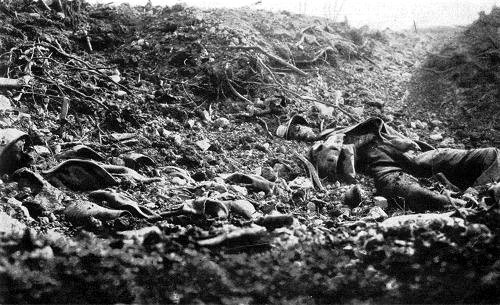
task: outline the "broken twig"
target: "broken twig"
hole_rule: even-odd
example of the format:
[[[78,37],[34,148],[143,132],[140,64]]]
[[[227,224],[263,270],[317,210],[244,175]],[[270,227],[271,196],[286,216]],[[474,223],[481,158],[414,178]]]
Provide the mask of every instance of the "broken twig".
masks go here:
[[[307,159],[296,152],[294,152],[294,154],[306,167],[308,171],[309,175],[315,186],[317,188],[323,192],[324,188],[322,184],[318,174],[314,166]]]

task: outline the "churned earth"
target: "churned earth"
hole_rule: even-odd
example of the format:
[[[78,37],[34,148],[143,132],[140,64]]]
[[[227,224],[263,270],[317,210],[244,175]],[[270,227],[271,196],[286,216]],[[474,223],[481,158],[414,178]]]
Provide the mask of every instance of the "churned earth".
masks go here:
[[[498,303],[500,287],[499,204],[435,211],[425,220],[399,222],[391,217],[414,213],[402,207],[389,207],[376,196],[372,178],[359,175],[353,184],[322,181],[324,188],[315,187],[302,158],[312,143],[276,136],[276,130],[294,115],[301,115],[315,134],[328,126],[347,126],[376,115],[408,137],[422,140],[438,147],[499,147],[498,101],[500,20],[497,9],[467,28],[422,29],[417,32],[374,31],[301,15],[248,10],[201,10],[178,5],[172,7],[91,5],[81,1],[53,3],[9,1],[0,4],[0,77],[24,80],[22,87],[0,88],[1,128],[15,128],[29,134],[33,162],[25,169],[3,175],[0,187],[0,303],[213,303],[217,304],[446,303]],[[355,184],[361,189],[360,204],[348,206],[344,197]],[[424,184],[437,192],[446,189],[435,180],[424,180]],[[466,193],[477,201],[482,189]],[[97,158],[100,163],[80,160]],[[469,66],[478,68],[471,76]]]

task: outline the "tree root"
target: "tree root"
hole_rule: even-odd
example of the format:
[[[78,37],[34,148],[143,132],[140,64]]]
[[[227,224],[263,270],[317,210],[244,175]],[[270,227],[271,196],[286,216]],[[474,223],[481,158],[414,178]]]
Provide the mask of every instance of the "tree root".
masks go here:
[[[232,47],[228,47],[232,49],[249,50],[257,51],[276,61],[282,65],[285,66],[290,69],[303,76],[307,76],[308,74],[295,66],[280,58],[266,51],[260,47],[258,46],[234,46]]]

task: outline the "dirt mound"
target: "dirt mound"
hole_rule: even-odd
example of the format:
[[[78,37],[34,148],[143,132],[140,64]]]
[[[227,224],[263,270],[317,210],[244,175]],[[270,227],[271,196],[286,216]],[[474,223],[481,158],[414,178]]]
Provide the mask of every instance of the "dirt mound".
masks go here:
[[[446,128],[423,115],[418,122],[405,117],[407,83],[437,35],[356,29],[325,19],[291,14],[244,10],[199,10],[178,5],[171,7],[90,5],[82,1],[35,1],[13,0],[0,2],[0,79],[10,85],[0,88],[0,133],[9,126],[33,142],[32,166],[0,177],[0,303],[206,303],[229,304],[272,303],[423,303],[494,302],[498,297],[498,206],[493,205],[487,210],[471,209],[436,215],[430,221],[388,225],[382,219],[410,212],[404,208],[384,207],[384,200],[375,200],[372,179],[357,176],[358,206],[345,204],[342,198],[354,185],[325,182],[321,189],[312,182],[302,158],[311,143],[276,137],[277,128],[297,113],[305,117],[309,128],[317,132],[328,126],[344,126],[377,115],[411,138],[428,137],[430,124]],[[426,181],[433,190],[444,189],[437,181]]]
[[[421,70],[420,75],[415,78],[415,105],[428,106],[427,109],[437,107],[443,110],[440,117],[449,122],[455,133],[463,142],[470,146],[487,145],[499,146],[500,140],[499,134],[500,126],[500,64],[500,8],[496,7],[489,14],[481,13],[478,19],[460,33],[449,39],[437,53],[430,53]],[[420,98],[427,95],[425,99]]]

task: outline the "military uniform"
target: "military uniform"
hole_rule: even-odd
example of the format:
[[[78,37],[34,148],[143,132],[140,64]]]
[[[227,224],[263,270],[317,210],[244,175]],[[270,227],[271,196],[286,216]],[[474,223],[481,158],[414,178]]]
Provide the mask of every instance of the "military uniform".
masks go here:
[[[310,151],[309,156],[313,164],[317,166],[320,176],[341,180],[346,178],[346,173],[342,171],[346,157],[343,153],[343,147],[350,145],[354,147],[354,162],[356,171],[373,177],[377,191],[382,195],[399,201],[402,205],[415,211],[421,211],[429,209],[438,209],[449,203],[448,197],[420,186],[416,177],[428,178],[439,173],[443,175],[454,185],[463,190],[469,187],[481,185],[500,180],[500,151],[495,148],[485,148],[468,150],[454,149],[435,149],[426,143],[409,139],[388,126],[380,118],[371,118],[366,121],[351,127],[340,129],[329,129],[322,132],[319,137],[320,141],[314,144]]]

